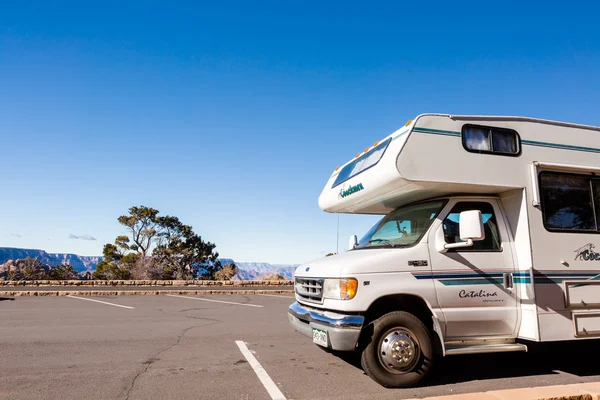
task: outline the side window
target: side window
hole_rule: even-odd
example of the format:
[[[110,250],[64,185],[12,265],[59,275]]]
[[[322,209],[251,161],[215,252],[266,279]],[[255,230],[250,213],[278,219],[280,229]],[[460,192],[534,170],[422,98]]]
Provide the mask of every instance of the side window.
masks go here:
[[[443,228],[446,243],[450,244],[460,242],[459,228],[460,222],[459,217],[461,212],[472,210],[480,210],[482,214],[484,226],[485,238],[481,241],[475,241],[472,247],[460,249],[460,251],[497,251],[501,250],[501,242],[497,223],[493,207],[489,202],[458,202],[452,209],[443,222]]]
[[[377,164],[382,157],[392,139],[388,139],[378,145],[368,153],[361,156],[343,168],[338,175],[332,187],[333,188],[372,167]]]
[[[544,224],[547,229],[554,230],[581,232],[585,231],[594,232],[598,231],[598,222],[596,218],[598,213],[600,187],[598,180],[590,176],[567,174],[562,173],[542,172],[540,176],[540,184]]]
[[[462,131],[462,139],[464,148],[470,152],[511,156],[516,156],[520,155],[520,139],[518,133],[513,130],[502,128],[489,127],[470,125],[464,125]]]

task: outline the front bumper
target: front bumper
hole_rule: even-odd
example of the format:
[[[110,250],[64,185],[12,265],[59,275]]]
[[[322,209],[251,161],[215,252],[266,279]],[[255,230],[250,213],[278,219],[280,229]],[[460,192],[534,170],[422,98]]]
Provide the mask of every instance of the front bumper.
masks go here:
[[[345,351],[355,350],[361,331],[364,321],[364,317],[357,315],[346,315],[328,311],[324,311],[306,307],[296,302],[289,306],[288,315],[288,319],[295,330],[307,336],[312,338],[312,328],[316,328],[327,331],[328,341],[328,347],[334,350]]]

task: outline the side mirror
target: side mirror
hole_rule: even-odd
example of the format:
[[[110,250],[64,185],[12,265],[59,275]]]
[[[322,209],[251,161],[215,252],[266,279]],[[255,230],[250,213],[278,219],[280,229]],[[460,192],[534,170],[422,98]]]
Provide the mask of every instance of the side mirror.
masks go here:
[[[352,235],[349,239],[349,250],[353,250],[358,244],[358,239],[356,235]]]
[[[485,237],[482,215],[480,210],[470,210],[459,213],[459,232],[460,238],[463,242],[449,244],[445,244],[443,248],[447,249],[469,247],[473,246],[473,241],[482,241]]]

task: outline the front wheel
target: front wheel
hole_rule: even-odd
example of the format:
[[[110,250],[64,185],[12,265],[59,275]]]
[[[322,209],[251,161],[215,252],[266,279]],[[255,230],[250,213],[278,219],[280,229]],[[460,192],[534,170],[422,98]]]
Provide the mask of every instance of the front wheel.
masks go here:
[[[431,367],[434,356],[434,348],[431,333],[419,318],[407,312],[398,311],[386,314],[372,322],[372,336],[367,346],[363,349],[361,357],[361,365],[364,371],[374,380],[383,386],[397,388],[415,386],[425,378]]]

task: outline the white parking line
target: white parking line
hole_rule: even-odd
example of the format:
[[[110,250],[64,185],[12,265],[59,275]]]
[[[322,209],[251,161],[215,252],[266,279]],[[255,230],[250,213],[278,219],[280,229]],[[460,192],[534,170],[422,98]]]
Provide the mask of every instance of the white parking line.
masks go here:
[[[196,297],[192,297],[179,295],[174,295],[168,294],[165,296],[173,297],[189,299],[202,301],[213,302],[229,304],[236,305],[252,307],[262,308],[265,306],[260,305],[232,302],[217,300],[200,298]]]
[[[102,304],[129,309],[134,309],[134,307],[121,305],[107,302],[97,300],[86,298],[76,296],[72,295],[68,295],[64,297],[67,297],[82,300],[83,300],[100,303]]]
[[[293,299],[296,298],[292,295],[284,296],[286,295],[279,295],[263,294],[259,294],[259,296],[277,297],[282,298]]]
[[[287,400],[283,394],[279,389],[275,383],[250,351],[246,345],[243,341],[235,341],[238,347],[250,365],[269,394],[273,400]]]

